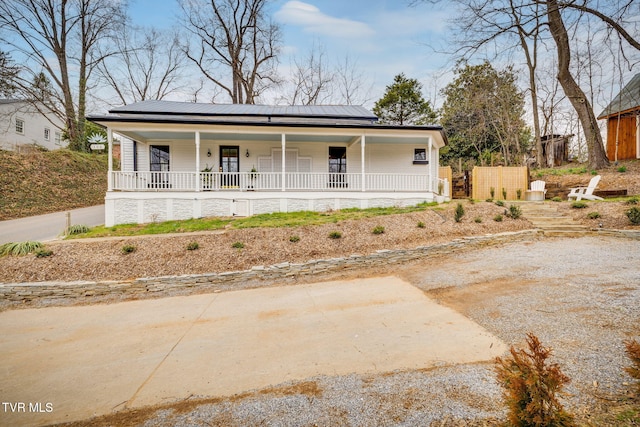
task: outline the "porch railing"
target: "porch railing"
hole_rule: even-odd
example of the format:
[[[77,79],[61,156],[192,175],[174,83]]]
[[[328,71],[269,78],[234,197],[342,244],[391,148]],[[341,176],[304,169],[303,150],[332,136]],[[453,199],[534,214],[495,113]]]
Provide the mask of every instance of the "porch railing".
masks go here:
[[[283,191],[282,174],[278,172],[246,172],[232,173],[210,172],[128,172],[114,171],[112,177],[112,188],[116,191],[223,191],[227,190],[244,191]],[[284,191],[363,191],[363,175],[359,173],[296,173],[285,173]],[[364,175],[364,191],[404,192],[417,192],[430,191],[429,181],[432,178],[428,175],[381,173],[369,173]],[[431,187],[433,191],[437,191],[438,185],[438,178],[434,177]]]

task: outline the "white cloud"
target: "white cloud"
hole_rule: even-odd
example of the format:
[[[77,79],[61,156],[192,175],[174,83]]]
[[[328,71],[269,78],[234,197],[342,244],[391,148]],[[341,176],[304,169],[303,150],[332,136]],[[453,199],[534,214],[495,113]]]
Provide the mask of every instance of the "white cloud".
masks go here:
[[[284,4],[281,9],[275,13],[275,18],[279,21],[283,23],[302,27],[305,32],[338,38],[364,38],[374,35],[374,30],[365,23],[348,19],[332,17],[324,13],[314,5],[295,0],[291,0]]]

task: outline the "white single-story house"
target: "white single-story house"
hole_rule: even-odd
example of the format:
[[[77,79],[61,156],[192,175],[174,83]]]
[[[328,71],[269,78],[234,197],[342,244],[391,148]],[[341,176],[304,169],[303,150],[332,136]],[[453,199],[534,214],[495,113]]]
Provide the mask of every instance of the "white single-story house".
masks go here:
[[[17,150],[22,146],[38,146],[53,150],[66,147],[68,142],[63,137],[64,123],[54,113],[44,110],[40,111],[31,103],[23,100],[13,99],[0,99],[0,149],[7,150]]]
[[[426,201],[433,201],[438,190],[439,150],[446,145],[446,137],[441,126],[393,126],[377,124],[377,117],[361,106],[277,106],[209,104],[162,101],[143,101],[110,110],[108,115],[87,117],[91,121],[107,128],[109,155],[108,190],[105,198],[106,226],[214,216],[245,216],[264,213],[414,205]],[[116,171],[112,167],[113,133],[124,136],[121,149],[121,169]]]

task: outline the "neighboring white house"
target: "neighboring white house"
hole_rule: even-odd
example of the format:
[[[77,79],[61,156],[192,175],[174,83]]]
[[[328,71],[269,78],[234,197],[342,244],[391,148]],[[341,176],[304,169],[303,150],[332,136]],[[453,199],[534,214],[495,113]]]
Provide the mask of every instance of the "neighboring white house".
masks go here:
[[[0,149],[9,150],[17,150],[20,146],[37,145],[52,150],[67,147],[67,141],[62,138],[64,125],[62,121],[52,113],[43,114],[27,101],[13,99],[0,99]]]
[[[163,101],[144,101],[110,110],[108,115],[87,117],[91,121],[107,128],[110,155],[105,225],[136,223],[214,216],[250,215],[262,213],[410,205],[433,200],[438,188],[439,149],[445,146],[446,138],[441,126],[391,126],[377,124],[377,117],[361,106],[276,106],[203,104]],[[121,171],[114,171],[111,159],[114,133],[124,136],[121,149]]]

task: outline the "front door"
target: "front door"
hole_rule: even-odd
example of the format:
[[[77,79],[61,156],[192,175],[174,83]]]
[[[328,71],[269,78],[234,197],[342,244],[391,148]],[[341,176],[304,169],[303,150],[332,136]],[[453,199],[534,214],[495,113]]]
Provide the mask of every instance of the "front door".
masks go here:
[[[223,188],[237,188],[239,185],[239,146],[220,146],[220,170],[222,173],[222,184]]]
[[[170,188],[169,178],[170,164],[170,146],[154,145],[150,145],[150,159],[151,183],[147,184],[151,188]]]
[[[346,147],[329,147],[329,187],[338,188],[347,186],[345,175],[347,171]]]

